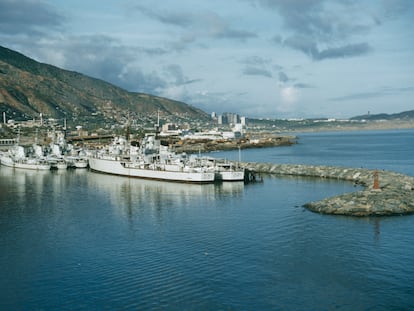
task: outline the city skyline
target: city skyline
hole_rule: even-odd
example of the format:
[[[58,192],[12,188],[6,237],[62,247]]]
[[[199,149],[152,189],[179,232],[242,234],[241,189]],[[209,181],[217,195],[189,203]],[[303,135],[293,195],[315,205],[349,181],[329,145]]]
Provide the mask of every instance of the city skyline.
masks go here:
[[[3,46],[20,52],[39,61],[108,81],[129,91],[147,93],[185,102],[209,113],[213,111],[220,114],[230,110],[249,117],[298,118],[328,117],[345,118],[370,113],[394,113],[413,109],[414,79],[414,50],[412,22],[414,15],[414,2],[408,0],[384,1],[267,0],[191,1],[187,0],[163,1],[89,1],[5,0],[0,2],[0,39]]]

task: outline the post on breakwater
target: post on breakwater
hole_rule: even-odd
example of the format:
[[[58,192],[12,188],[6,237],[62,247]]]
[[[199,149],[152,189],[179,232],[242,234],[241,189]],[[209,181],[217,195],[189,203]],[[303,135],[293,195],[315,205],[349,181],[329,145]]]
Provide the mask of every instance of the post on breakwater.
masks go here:
[[[374,179],[373,190],[378,191],[380,191],[381,190],[379,184],[379,175],[378,170],[375,170],[373,175],[374,177]]]

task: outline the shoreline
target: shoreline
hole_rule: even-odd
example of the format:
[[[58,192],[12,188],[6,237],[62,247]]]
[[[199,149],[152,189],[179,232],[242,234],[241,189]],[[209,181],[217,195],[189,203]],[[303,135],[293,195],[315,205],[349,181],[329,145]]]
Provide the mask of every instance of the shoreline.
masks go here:
[[[398,123],[385,120],[386,126],[381,122],[377,122],[381,125],[371,123],[371,122],[362,126],[319,127],[315,128],[304,128],[280,132],[263,130],[262,132],[257,132],[251,131],[246,133],[246,138],[232,141],[201,141],[189,143],[183,143],[180,145],[175,144],[171,146],[178,152],[195,153],[201,152],[224,151],[237,150],[240,146],[240,149],[267,148],[289,146],[297,144],[300,140],[300,134],[319,133],[357,132],[367,131],[368,132],[375,131],[379,132],[384,131],[414,130],[414,122],[408,122]]]
[[[169,145],[176,152],[183,152],[191,154],[202,152],[225,151],[241,149],[254,149],[284,146],[289,146],[297,144],[297,136],[289,135],[270,134],[266,133],[267,134],[258,135],[254,138],[248,137],[242,139],[232,140],[181,140],[177,143]]]
[[[367,169],[325,166],[317,166],[297,164],[281,164],[246,162],[240,164],[251,172],[286,176],[313,177],[327,179],[333,179],[349,181],[364,187],[363,190],[339,195],[317,201],[306,203],[303,206],[309,210],[318,213],[324,214],[354,216],[380,216],[403,215],[414,213],[414,177],[390,171],[380,171]]]
[[[337,126],[333,126],[305,127],[298,129],[288,130],[280,133],[280,135],[294,135],[302,133],[337,132],[347,132],[370,131],[381,131],[414,130],[414,120],[409,121],[398,122],[394,121],[386,121],[382,122],[378,121],[369,121],[369,123],[361,124],[359,126],[355,125],[345,124],[341,124]]]

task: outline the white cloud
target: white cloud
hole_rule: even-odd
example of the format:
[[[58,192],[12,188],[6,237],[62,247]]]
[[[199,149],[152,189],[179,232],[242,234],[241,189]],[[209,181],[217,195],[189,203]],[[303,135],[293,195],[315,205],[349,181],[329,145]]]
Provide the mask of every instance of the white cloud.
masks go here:
[[[291,112],[295,110],[296,109],[296,105],[299,99],[299,90],[293,86],[288,85],[281,83],[278,84],[279,89],[280,102],[277,106],[277,111],[285,113]]]
[[[164,88],[161,88],[157,89],[157,91],[158,95],[164,97],[175,100],[180,101],[182,101],[187,97],[188,93],[185,86],[181,85],[171,85]]]

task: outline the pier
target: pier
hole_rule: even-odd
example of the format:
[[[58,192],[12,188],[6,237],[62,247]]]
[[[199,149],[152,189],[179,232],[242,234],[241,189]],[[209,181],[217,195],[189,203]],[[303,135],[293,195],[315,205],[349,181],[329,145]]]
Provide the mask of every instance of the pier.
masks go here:
[[[253,172],[265,174],[273,174],[283,176],[297,176],[344,180],[362,186],[363,190],[350,193],[346,193],[319,201],[306,203],[304,207],[314,212],[325,214],[356,216],[374,216],[401,215],[414,213],[414,177],[394,172],[373,170],[360,168],[353,168],[322,166],[287,164],[255,163],[241,163],[244,167]]]

